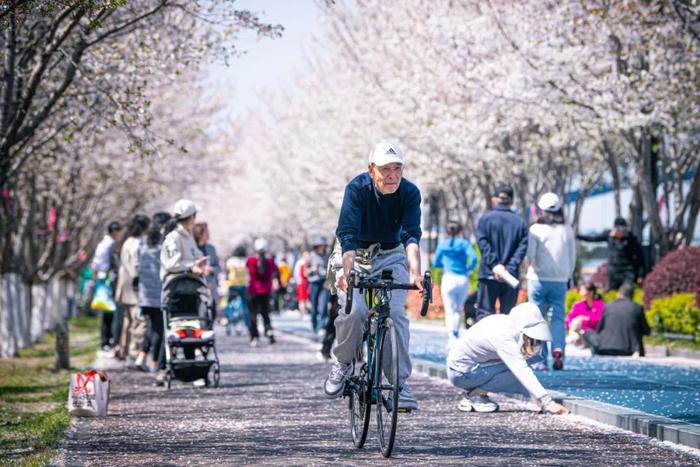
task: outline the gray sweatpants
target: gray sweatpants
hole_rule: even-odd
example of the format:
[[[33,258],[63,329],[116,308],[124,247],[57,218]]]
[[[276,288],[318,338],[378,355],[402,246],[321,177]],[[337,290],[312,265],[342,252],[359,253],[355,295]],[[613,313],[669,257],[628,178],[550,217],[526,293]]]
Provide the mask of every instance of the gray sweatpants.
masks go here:
[[[360,294],[358,290],[354,290],[353,308],[350,314],[345,313],[346,294],[338,288],[338,296],[340,309],[335,322],[336,332],[336,344],[332,351],[336,360],[342,363],[350,363],[354,357],[358,348],[362,342],[363,327],[369,312],[364,296]],[[391,293],[390,314],[394,322],[397,336],[399,375],[399,383],[401,387],[411,374],[412,368],[409,353],[409,322],[405,312],[405,307],[407,296],[407,291],[394,289]],[[392,250],[388,252],[381,252],[368,264],[359,264],[359,270],[372,273],[388,269],[392,271],[394,281],[404,283],[409,281],[409,275],[406,256],[404,251]],[[342,255],[334,254],[331,260],[337,284],[343,274],[342,263]],[[384,371],[391,376],[388,357],[383,364]]]

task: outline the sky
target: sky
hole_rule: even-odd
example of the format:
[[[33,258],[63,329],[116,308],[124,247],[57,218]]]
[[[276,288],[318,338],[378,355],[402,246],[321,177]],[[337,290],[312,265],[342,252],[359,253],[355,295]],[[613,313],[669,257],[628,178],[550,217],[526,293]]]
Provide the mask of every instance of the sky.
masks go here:
[[[314,35],[318,36],[320,11],[314,0],[239,0],[234,3],[236,9],[247,9],[258,14],[261,20],[273,24],[280,24],[285,27],[282,37],[277,39],[259,38],[254,34],[246,33],[236,41],[236,47],[246,52],[243,56],[230,61],[229,66],[218,64],[211,66],[207,81],[215,93],[217,88],[228,91],[233,88],[234,96],[223,116],[224,121],[231,117],[237,117],[261,108],[260,92],[264,90],[273,91],[290,88],[295,74],[302,73],[305,67],[304,52],[314,49]]]

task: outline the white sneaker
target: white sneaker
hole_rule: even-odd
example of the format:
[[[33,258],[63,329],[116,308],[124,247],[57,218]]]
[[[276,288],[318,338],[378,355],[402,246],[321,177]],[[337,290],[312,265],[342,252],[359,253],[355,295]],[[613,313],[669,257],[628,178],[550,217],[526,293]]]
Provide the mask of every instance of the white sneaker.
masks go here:
[[[468,397],[465,395],[460,401],[457,407],[459,411],[466,412],[470,412],[474,409]]]
[[[257,347],[258,345],[258,338],[252,338],[250,342],[250,346],[253,347]]]
[[[399,397],[398,406],[400,410],[418,410],[418,406],[417,402],[413,396],[411,395],[409,387],[405,385],[400,389]]]
[[[338,362],[334,362],[332,366],[329,374],[324,384],[324,393],[329,398],[336,398],[342,395],[345,385],[345,381],[349,378],[352,373],[353,369],[352,363],[346,364]]]
[[[474,411],[482,413],[488,413],[497,411],[500,407],[494,402],[486,395],[477,395],[468,398],[471,405]]]

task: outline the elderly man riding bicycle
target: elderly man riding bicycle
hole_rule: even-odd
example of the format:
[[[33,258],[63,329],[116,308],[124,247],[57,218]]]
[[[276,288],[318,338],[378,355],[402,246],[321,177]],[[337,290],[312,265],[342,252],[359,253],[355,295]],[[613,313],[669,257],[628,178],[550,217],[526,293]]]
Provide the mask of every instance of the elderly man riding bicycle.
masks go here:
[[[399,147],[386,143],[377,143],[370,153],[368,172],[362,173],[349,182],[346,187],[336,233],[338,241],[330,260],[335,279],[340,305],[345,307],[349,273],[356,269],[372,274],[391,269],[394,281],[413,283],[422,291],[422,282],[419,243],[421,236],[420,190],[411,182],[402,178],[403,164],[403,155]],[[353,307],[351,314],[340,313],[335,322],[337,343],[333,350],[334,362],[324,385],[324,392],[330,398],[340,397],[343,393],[345,382],[352,373],[352,361],[362,341],[363,328],[368,315],[368,306],[357,288],[354,292]],[[411,363],[409,355],[409,324],[405,312],[407,290],[394,290],[391,297],[390,308],[391,317],[395,323],[398,340],[399,384],[401,388],[399,398],[399,409],[417,410],[417,404],[405,382],[411,374]]]

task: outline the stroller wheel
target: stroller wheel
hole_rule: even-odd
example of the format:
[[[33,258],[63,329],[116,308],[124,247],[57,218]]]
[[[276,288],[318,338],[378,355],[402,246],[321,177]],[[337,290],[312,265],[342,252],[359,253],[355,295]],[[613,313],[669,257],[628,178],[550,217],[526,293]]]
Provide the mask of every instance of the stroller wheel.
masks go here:
[[[217,365],[217,367],[214,371],[213,378],[213,383],[214,387],[219,387],[220,379],[220,370]]]
[[[172,377],[170,373],[167,373],[165,379],[166,384],[166,388],[169,389],[171,388],[171,385]]]

